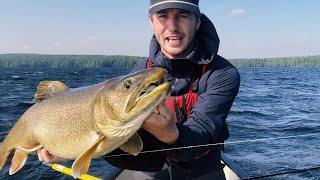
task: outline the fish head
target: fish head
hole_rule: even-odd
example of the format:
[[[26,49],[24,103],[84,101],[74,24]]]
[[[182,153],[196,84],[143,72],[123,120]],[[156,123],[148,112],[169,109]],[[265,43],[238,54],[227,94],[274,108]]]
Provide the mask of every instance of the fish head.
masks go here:
[[[138,129],[140,128],[143,122],[153,111],[161,101],[165,101],[169,96],[171,92],[171,84],[166,80],[167,72],[164,68],[154,68],[143,70],[124,76],[114,78],[106,82],[107,84],[101,92],[95,106],[94,111],[95,119],[100,130],[105,134],[111,136],[123,136],[134,133]]]

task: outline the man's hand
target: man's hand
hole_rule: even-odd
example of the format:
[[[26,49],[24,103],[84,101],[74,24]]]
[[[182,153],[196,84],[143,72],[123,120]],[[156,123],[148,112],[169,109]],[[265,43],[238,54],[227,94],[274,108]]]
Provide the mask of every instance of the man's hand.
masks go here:
[[[179,132],[177,128],[176,123],[174,119],[174,113],[166,106],[164,102],[162,102],[157,106],[157,110],[150,115],[145,121],[142,125],[143,130],[144,129],[153,135],[158,139],[163,142],[167,144],[174,144],[179,136]]]
[[[37,150],[37,154],[40,162],[41,161],[48,163],[61,162],[65,162],[68,160],[63,158],[62,158],[51,155],[48,150],[44,148],[41,148]]]

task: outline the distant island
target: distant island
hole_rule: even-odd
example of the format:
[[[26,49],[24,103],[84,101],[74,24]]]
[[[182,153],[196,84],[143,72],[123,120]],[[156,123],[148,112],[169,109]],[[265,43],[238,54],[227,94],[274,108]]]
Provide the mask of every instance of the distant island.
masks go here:
[[[87,68],[106,67],[133,67],[137,63],[141,61],[146,59],[146,57],[133,56],[113,55],[56,55],[34,54],[0,54],[0,67],[51,67],[55,68],[62,67],[83,67]],[[237,67],[320,67],[320,55],[315,56],[290,57],[270,58],[262,58],[240,59],[228,59],[232,64]]]

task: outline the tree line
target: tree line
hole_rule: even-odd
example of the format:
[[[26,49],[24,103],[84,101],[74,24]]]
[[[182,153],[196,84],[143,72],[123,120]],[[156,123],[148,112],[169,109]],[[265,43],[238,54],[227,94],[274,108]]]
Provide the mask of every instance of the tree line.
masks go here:
[[[86,68],[105,67],[133,67],[137,63],[141,61],[146,59],[146,57],[134,56],[110,55],[53,55],[31,54],[0,54],[0,67],[66,67],[82,67]],[[262,58],[240,59],[231,59],[229,60],[234,66],[239,67],[320,67],[320,55],[315,56],[291,57],[269,58]]]
[[[0,54],[0,67],[55,67],[82,67],[86,68],[105,67],[133,67],[136,63],[145,59],[144,57],[132,56],[121,56],[116,55],[112,56],[102,55],[53,55],[31,54]]]
[[[320,67],[320,55],[316,55],[318,56],[309,56],[293,57],[289,57],[269,58],[262,58],[242,59],[234,59],[230,60],[231,63],[238,67]]]

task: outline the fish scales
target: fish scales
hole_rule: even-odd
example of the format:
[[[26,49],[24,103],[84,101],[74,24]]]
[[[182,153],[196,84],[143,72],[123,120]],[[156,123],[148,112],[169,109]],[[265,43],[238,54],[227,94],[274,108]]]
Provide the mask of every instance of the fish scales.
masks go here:
[[[22,168],[28,156],[38,149],[44,147],[53,155],[67,159],[75,160],[72,166],[72,173],[75,178],[87,172],[91,158],[104,155],[119,147],[121,149],[131,154],[136,155],[142,150],[142,140],[136,132],[141,126],[143,122],[153,111],[160,102],[165,100],[170,95],[171,87],[165,78],[167,74],[166,70],[159,68],[153,68],[148,70],[144,70],[124,76],[116,77],[105,81],[95,85],[71,89],[64,84],[58,81],[43,81],[38,85],[38,89],[34,97],[37,102],[24,113],[9,132],[9,133],[0,145],[0,171],[4,165],[11,151],[14,151],[9,174],[14,174]]]

